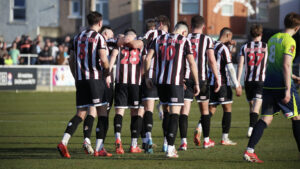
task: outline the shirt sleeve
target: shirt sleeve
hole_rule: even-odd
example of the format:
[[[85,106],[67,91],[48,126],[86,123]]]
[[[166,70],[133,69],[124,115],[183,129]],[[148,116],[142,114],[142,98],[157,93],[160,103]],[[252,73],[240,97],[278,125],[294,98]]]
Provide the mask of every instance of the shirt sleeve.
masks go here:
[[[207,39],[208,46],[207,44],[207,49],[214,49],[214,44],[211,38],[209,36]]]
[[[222,46],[224,47],[223,54],[224,59],[226,64],[232,63],[231,59],[231,55],[229,50],[227,46],[226,45]]]
[[[185,55],[192,54],[193,54],[192,47],[190,40],[186,39],[184,46],[184,53]]]
[[[97,44],[97,48],[100,49],[106,49],[107,48],[107,44],[103,36],[99,34],[99,36]]]
[[[286,54],[291,55],[294,59],[296,52],[296,45],[295,40],[291,38],[288,38],[284,40],[283,43],[283,49],[284,49],[283,53]]]

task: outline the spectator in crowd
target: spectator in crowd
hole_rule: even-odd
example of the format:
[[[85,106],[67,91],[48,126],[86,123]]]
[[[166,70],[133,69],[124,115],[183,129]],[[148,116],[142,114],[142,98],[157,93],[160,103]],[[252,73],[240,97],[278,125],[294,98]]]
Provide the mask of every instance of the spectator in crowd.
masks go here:
[[[56,59],[59,52],[59,47],[58,49],[57,45],[55,41],[52,41],[51,44],[51,49],[50,47],[51,51],[51,55],[54,59],[54,61],[53,59],[54,63],[56,63]]]
[[[3,57],[4,59],[4,64],[7,65],[13,65],[13,61],[11,57],[8,53],[5,53]]]
[[[64,42],[64,46],[68,48],[67,54],[69,55],[70,54],[71,40],[70,36],[66,36]]]
[[[67,57],[67,52],[65,52],[65,47],[62,43],[60,46],[59,44],[59,49],[58,54],[56,60],[56,64],[61,65],[66,65],[68,63],[67,59],[66,55]]]
[[[13,42],[16,42],[17,46],[17,48],[20,52],[21,46],[21,37],[19,36],[17,36]]]
[[[11,50],[10,48],[9,54],[11,57],[13,61],[13,65],[15,65],[19,64],[20,54],[20,52],[18,48],[17,49],[17,44],[18,43],[14,42],[12,44]]]
[[[50,48],[46,45],[42,51],[40,53],[38,57],[38,60],[39,64],[44,65],[49,65],[53,63],[53,57],[51,55]]]
[[[2,57],[6,54],[8,54],[7,47],[7,46],[6,42],[2,42],[2,47],[0,49],[0,58],[4,58]]]

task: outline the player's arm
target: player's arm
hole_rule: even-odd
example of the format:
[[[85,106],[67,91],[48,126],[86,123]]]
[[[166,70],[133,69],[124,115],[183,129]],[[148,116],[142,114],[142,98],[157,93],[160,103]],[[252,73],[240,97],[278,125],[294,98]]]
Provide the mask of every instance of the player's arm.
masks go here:
[[[109,63],[106,53],[107,55],[106,50],[107,49],[100,49],[98,50],[101,62],[101,66],[103,67],[104,71],[104,75],[107,76],[109,72]]]
[[[153,58],[155,52],[154,49],[149,49],[145,59],[144,70],[144,74],[146,75],[150,74],[148,73],[150,68],[152,58]],[[148,88],[152,88],[153,84],[151,79],[148,78],[150,77],[145,76],[145,81]]]
[[[187,54],[189,55],[186,55],[187,60],[190,66],[191,71],[192,75],[193,78],[195,82],[194,91],[194,95],[197,96],[200,92],[199,84],[198,73],[197,67],[193,56],[192,54]]]
[[[283,100],[282,99],[283,103],[287,104],[290,100],[291,96],[290,94],[291,84],[291,68],[292,60],[292,56],[288,55],[289,54],[284,54],[283,57],[283,72],[285,88],[285,96]]]
[[[132,40],[134,41],[130,41],[130,42],[125,44],[125,46],[127,46],[131,48],[137,49],[141,49],[142,50],[144,46],[144,44],[142,40]]]
[[[237,72],[237,78],[238,82],[240,82],[242,74],[244,62],[244,56],[242,55],[241,54],[239,58],[241,58],[239,60]]]
[[[72,74],[74,78],[75,79],[76,79],[75,66],[76,65],[74,52],[72,50],[70,53],[70,57],[68,59],[70,69]]]
[[[213,73],[216,78],[215,90],[213,91],[218,92],[221,86],[221,82],[219,77],[219,73],[217,67],[216,58],[215,60],[214,50],[212,49],[208,49],[207,52],[208,59],[209,65]]]

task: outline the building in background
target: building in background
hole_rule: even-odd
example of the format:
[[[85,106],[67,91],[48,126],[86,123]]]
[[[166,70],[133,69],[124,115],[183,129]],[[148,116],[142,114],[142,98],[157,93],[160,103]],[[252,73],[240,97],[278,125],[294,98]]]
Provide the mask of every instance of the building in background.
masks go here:
[[[204,16],[206,23],[205,33],[211,35],[218,35],[220,30],[224,27],[229,27],[233,29],[234,34],[245,38],[249,27],[252,23],[261,23],[266,28],[279,30],[283,28],[283,19],[286,14],[293,11],[300,12],[300,0],[1,0],[0,3],[0,34],[6,41],[10,42],[17,36],[24,34],[30,35],[33,39],[38,33],[45,37],[50,37],[54,38],[63,37],[67,35],[73,35],[83,29],[87,26],[86,14],[92,11],[97,11],[103,14],[104,25],[110,25],[114,30],[116,34],[121,33],[127,28],[131,27],[137,30],[138,34],[143,34],[145,30],[144,23],[145,20],[162,14],[168,16],[171,21],[171,27],[173,27],[177,21],[183,20],[189,24],[192,16],[196,15],[200,15]]]

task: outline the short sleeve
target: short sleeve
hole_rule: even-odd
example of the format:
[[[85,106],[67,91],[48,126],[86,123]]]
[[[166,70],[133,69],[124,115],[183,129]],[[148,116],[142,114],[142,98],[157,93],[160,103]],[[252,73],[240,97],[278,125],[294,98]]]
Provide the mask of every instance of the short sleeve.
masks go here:
[[[154,39],[151,44],[150,43],[149,49],[151,49],[155,50],[156,42],[157,39]]]
[[[283,49],[284,49],[283,53],[285,54],[292,55],[290,56],[295,57],[296,51],[296,45],[295,40],[291,38],[288,38],[284,40],[283,43]]]
[[[246,45],[243,45],[240,49],[239,56],[245,56],[244,52],[245,48]]]
[[[193,54],[192,47],[190,40],[186,39],[184,46],[184,51],[185,55],[192,54]]]
[[[231,55],[229,50],[228,47],[224,45],[223,48],[224,46],[223,55],[224,59],[226,64],[232,63],[231,59]]]
[[[98,40],[97,45],[98,49],[106,49],[107,48],[107,44],[103,36],[99,34],[98,33],[99,37],[98,35]]]
[[[207,35],[207,42],[208,46],[207,44],[207,49],[214,49],[214,45],[213,40],[209,37]]]

